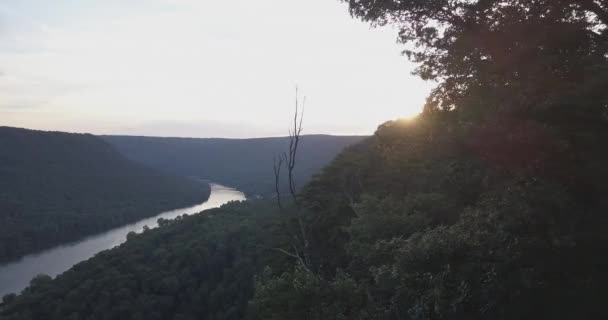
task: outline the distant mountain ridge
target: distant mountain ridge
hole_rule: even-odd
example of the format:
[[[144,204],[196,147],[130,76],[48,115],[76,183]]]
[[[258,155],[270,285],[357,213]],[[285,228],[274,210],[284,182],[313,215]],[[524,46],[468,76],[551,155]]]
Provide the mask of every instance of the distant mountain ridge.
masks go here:
[[[251,195],[269,195],[274,191],[273,158],[288,150],[289,141],[287,137],[256,138],[246,139],[145,137],[140,136],[102,136],[103,139],[111,144],[128,158],[163,172],[185,176],[193,176],[232,186]],[[302,186],[330,162],[344,149],[366,138],[361,136],[302,135],[295,175],[298,185]]]
[[[125,158],[104,140],[89,134],[77,134],[39,131],[7,127],[0,127],[0,261],[4,261],[59,244],[74,240],[156,214],[162,211],[190,205],[204,201],[209,196],[209,186],[193,180],[161,173]]]

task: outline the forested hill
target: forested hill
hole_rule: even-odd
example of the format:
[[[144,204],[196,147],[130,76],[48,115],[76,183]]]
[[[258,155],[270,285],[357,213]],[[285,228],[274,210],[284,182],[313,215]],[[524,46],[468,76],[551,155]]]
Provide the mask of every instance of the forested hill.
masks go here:
[[[353,16],[376,25],[394,24],[402,42],[408,43],[406,55],[418,65],[415,73],[426,80],[438,81],[421,115],[415,119],[388,122],[380,126],[374,136],[346,149],[303,188],[293,203],[264,200],[231,204],[205,215],[195,215],[170,222],[162,221],[162,227],[134,236],[121,247],[100,254],[53,280],[38,276],[21,296],[6,296],[0,308],[0,319],[206,319],[323,320],[327,319],[418,320],[608,319],[606,292],[608,285],[608,147],[608,4],[604,1],[559,0],[515,0],[493,1],[471,0],[403,1],[344,0]],[[234,157],[249,159],[248,149],[236,151]]]
[[[124,136],[103,136],[102,138],[109,142],[130,159],[143,163],[150,167],[170,173],[186,176],[194,176],[235,187],[251,195],[265,195],[274,190],[273,157],[280,155],[288,150],[289,141],[286,137],[272,138],[240,139],[207,139],[185,138],[167,138]],[[355,136],[306,135],[302,137],[298,159],[298,169],[296,173],[296,180],[300,186],[304,185],[307,181],[346,147],[362,140],[365,137]]]
[[[600,253],[608,250],[605,180],[608,172],[602,165],[608,158],[606,150],[592,145],[608,137],[608,127],[590,126],[574,133],[532,121],[486,122],[462,128],[451,114],[439,116],[423,116],[415,120],[389,122],[381,126],[374,136],[345,150],[305,187],[299,201],[309,243],[303,263],[294,258],[293,246],[299,247],[295,206],[287,205],[281,213],[273,200],[263,200],[231,204],[212,211],[162,223],[161,227],[130,238],[122,247],[101,253],[53,280],[40,275],[21,296],[6,296],[0,310],[0,319],[249,319],[447,319],[605,319],[608,314],[604,306],[608,259]],[[504,132],[526,132],[515,136]],[[529,137],[536,137],[532,146]]]
[[[125,158],[106,142],[92,135],[36,131],[0,126],[0,262],[58,244],[73,240],[170,209],[186,206],[204,201],[209,196],[209,188],[206,184],[157,172]]]

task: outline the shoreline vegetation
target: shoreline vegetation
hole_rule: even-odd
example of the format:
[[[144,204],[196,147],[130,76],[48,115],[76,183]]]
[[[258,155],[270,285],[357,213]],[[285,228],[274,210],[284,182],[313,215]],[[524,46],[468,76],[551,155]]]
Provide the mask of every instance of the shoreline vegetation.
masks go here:
[[[208,184],[158,172],[126,159],[101,139],[91,135],[38,131],[5,127],[0,127],[0,263],[13,261],[27,254],[37,252],[60,244],[69,242],[172,209],[193,205],[208,199],[210,190]]]

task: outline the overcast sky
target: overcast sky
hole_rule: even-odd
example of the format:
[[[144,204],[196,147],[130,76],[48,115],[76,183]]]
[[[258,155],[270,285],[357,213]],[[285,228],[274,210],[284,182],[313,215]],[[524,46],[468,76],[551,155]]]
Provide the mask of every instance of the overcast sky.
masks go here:
[[[293,106],[294,88],[297,83],[307,98],[304,133],[371,134],[379,124],[387,120],[413,115],[420,110],[430,86],[410,74],[414,66],[399,54],[403,48],[396,43],[396,30],[372,29],[366,24],[351,18],[345,5],[337,0],[70,0],[1,0],[0,5],[0,125],[99,134],[122,134],[207,137],[251,137],[285,135]]]

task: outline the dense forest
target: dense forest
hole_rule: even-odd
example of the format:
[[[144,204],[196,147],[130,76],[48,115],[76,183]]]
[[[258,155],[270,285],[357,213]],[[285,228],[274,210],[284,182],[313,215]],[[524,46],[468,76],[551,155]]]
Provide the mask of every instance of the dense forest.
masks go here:
[[[239,319],[243,317],[255,289],[254,276],[266,266],[281,268],[289,265],[291,261],[271,250],[277,241],[287,243],[283,219],[272,203],[253,200],[247,203],[231,203],[219,209],[213,209],[202,215],[183,216],[174,221],[160,221],[161,227],[138,234],[128,235],[128,241],[119,247],[103,252],[52,280],[46,276],[37,276],[22,295],[15,299],[14,295],[8,295],[4,299],[8,304],[0,310],[1,319],[181,319]]]
[[[192,205],[203,201],[209,196],[209,187],[205,183],[163,174],[126,159],[111,146],[97,137],[86,135],[36,131],[5,127],[0,127],[0,261],[4,261],[118,226],[157,214],[162,211]]]
[[[140,162],[152,168],[176,175],[198,177],[234,187],[251,196],[261,195],[266,196],[274,192],[274,182],[272,170],[273,157],[277,156],[284,152],[288,141],[287,137],[244,139],[226,139],[168,138],[125,136],[105,136],[101,137],[130,159]],[[332,160],[344,148],[362,140],[364,137],[352,136],[306,135],[301,138],[299,163],[295,178],[300,186],[305,184],[311,177]]]
[[[230,204],[205,214],[162,222],[163,227],[133,236],[123,246],[100,254],[53,280],[39,275],[20,296],[6,296],[0,310],[0,319],[359,319],[395,320],[486,319],[605,319],[608,258],[603,254],[608,248],[608,166],[608,11],[608,3],[591,0],[470,0],[402,1],[348,0],[351,15],[375,25],[391,24],[399,28],[399,39],[408,45],[405,54],[419,65],[416,74],[438,83],[419,118],[383,123],[373,136],[347,148],[295,196],[281,205],[269,200]]]
[[[592,178],[568,162],[536,168],[538,157],[553,157],[573,150],[548,148],[541,154],[522,155],[513,151],[522,149],[521,140],[504,136],[492,126],[459,133],[449,125],[452,119],[420,119],[385,123],[373,137],[346,150],[305,188],[301,196],[311,241],[311,258],[305,267],[281,251],[292,246],[294,204],[279,212],[274,202],[265,200],[235,203],[202,214],[161,222],[161,228],[131,236],[123,246],[101,253],[53,280],[39,275],[20,296],[5,296],[0,319],[466,319],[473,317],[487,319],[561,319],[602,318],[608,315],[603,305],[608,259],[599,253],[608,249],[606,238],[605,196],[599,176]],[[554,134],[548,142],[564,144],[566,137]],[[488,155],[486,148],[497,148],[504,159]],[[599,166],[602,161],[587,159],[591,167]],[[585,179],[584,191],[578,179]]]

